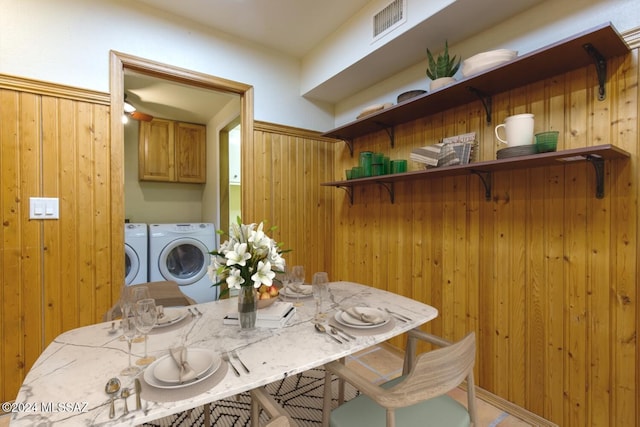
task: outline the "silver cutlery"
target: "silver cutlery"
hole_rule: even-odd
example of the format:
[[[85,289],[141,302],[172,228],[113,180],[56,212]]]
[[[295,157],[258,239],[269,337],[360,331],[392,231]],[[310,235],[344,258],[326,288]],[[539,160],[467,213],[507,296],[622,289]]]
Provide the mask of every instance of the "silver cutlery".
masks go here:
[[[130,395],[130,392],[128,388],[123,388],[122,392],[121,393],[121,397],[124,401],[124,415],[126,415],[130,412],[129,411],[127,403],[127,399]]]
[[[384,310],[388,313],[392,315],[398,319],[405,322],[409,321],[413,321],[412,319],[406,316],[392,311],[387,308],[384,308]]]
[[[329,325],[329,329],[332,334],[335,335],[340,338],[346,340],[344,341],[349,341],[350,339],[346,336],[342,336],[345,334],[342,334],[333,327],[334,326]]]
[[[236,376],[240,377],[240,373],[237,369],[231,362],[229,358],[229,356],[227,352],[223,352],[222,355],[223,360],[229,364],[232,368]]]
[[[331,325],[333,326],[331,327],[340,332],[347,337],[351,339],[356,339],[356,337],[348,333],[342,329],[336,326]]]
[[[105,392],[110,396],[111,400],[110,405],[109,418],[115,418],[115,406],[114,402],[115,396],[120,389],[121,385],[119,379],[114,377],[115,378],[110,378],[105,386]]]
[[[200,311],[197,307],[193,307],[194,311],[200,316],[202,316],[202,312],[200,312]]]
[[[324,326],[318,323],[317,322],[314,326],[317,331],[325,334],[331,338],[335,341],[341,344],[343,343],[343,342],[334,336],[329,333],[324,327]]]
[[[245,371],[246,373],[250,373],[250,371],[240,358],[236,350],[233,350],[231,353],[232,357],[238,360],[241,365]]]
[[[141,409],[141,396],[140,398],[141,390],[141,383],[140,381],[137,377],[135,380],[135,384],[136,404],[136,409],[139,410]]]

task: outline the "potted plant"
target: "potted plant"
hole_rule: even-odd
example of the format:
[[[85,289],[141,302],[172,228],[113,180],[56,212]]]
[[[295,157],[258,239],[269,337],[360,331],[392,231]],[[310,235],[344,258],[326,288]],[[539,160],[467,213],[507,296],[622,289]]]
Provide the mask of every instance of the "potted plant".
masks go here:
[[[459,57],[456,63],[456,57],[454,54],[453,58],[449,58],[448,47],[448,43],[446,40],[444,52],[435,59],[429,49],[427,47],[428,67],[426,74],[432,81],[430,86],[431,90],[435,90],[447,85],[455,81],[453,77],[460,67],[461,60]]]

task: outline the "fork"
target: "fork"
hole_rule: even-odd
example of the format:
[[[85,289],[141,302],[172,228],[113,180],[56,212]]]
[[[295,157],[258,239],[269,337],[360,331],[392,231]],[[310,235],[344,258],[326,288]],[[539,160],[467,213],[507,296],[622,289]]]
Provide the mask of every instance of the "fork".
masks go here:
[[[231,362],[229,358],[228,352],[223,352],[222,355],[223,360],[229,365],[231,366],[236,376],[240,377],[240,373],[237,369]]]
[[[250,371],[240,358],[236,350],[234,350],[231,352],[231,356],[239,361],[246,373],[250,373]]]

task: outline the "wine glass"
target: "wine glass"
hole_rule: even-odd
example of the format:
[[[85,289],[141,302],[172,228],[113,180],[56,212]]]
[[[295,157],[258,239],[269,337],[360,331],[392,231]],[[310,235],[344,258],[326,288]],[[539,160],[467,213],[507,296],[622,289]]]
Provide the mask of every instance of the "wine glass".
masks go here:
[[[291,272],[291,283],[295,286],[300,286],[304,285],[305,276],[304,267],[299,265],[297,266],[293,266]],[[296,307],[304,305],[304,303],[300,301],[300,288],[296,289],[294,286],[294,292],[296,296],[296,300],[294,304]]]
[[[133,306],[128,301],[122,305],[122,312],[121,327],[128,346],[128,367],[121,371],[121,375],[130,376],[135,376],[140,372],[140,368],[136,366],[132,366],[131,360],[132,354],[132,350],[131,350],[133,339],[136,335],[137,331],[135,321],[135,314]]]
[[[125,297],[125,302],[130,303],[134,311],[135,309],[135,305],[138,301],[151,298],[150,295],[149,288],[146,286],[138,285],[128,287]],[[137,343],[146,340],[146,336],[141,335],[135,337],[133,341]]]
[[[136,302],[135,309],[136,313],[135,318],[135,326],[140,333],[144,335],[145,348],[144,357],[135,361],[139,365],[147,365],[155,360],[155,356],[148,356],[147,347],[148,334],[155,325],[157,320],[157,309],[155,304],[155,300],[151,298],[143,299]]]
[[[314,318],[316,322],[321,322],[325,320],[327,316],[324,310],[324,305],[326,300],[328,296],[328,274],[325,272],[318,272],[313,275],[312,282],[312,286],[313,294],[316,305],[315,317]]]

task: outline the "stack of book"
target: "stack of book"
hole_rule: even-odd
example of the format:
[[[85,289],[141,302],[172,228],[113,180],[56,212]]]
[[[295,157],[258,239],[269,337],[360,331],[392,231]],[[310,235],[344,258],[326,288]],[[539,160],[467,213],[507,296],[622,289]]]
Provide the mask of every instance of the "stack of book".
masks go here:
[[[295,308],[291,302],[277,301],[272,304],[262,309],[257,310],[256,321],[256,327],[277,328],[285,326],[290,319],[295,315]],[[227,325],[239,325],[238,312],[227,313],[222,322]]]

